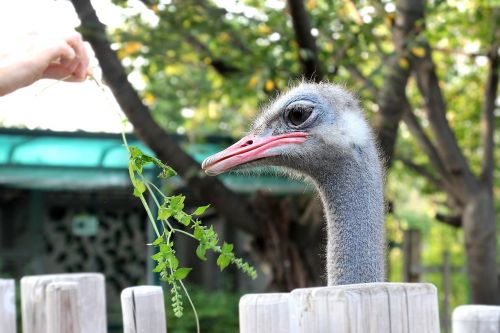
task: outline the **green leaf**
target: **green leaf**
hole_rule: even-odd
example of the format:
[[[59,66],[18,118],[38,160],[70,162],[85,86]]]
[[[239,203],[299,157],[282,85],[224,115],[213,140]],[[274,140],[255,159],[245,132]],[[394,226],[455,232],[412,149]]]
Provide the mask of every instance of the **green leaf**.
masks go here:
[[[207,249],[201,244],[197,246],[196,253],[196,254],[198,257],[200,259],[204,261],[207,259],[205,255]]]
[[[134,187],[134,193],[133,191],[134,196],[139,197],[146,191],[146,187],[144,183],[143,182],[139,180],[135,180],[133,183]]]
[[[163,237],[159,236],[161,237],[156,238],[153,242],[152,245],[158,246],[159,244],[163,243]]]
[[[209,226],[211,227],[207,229],[205,229],[204,234],[203,241],[206,248],[211,249],[218,245],[218,236],[214,229],[213,230],[213,226]]]
[[[176,270],[177,269],[179,264],[179,260],[177,258],[173,253],[168,253],[170,254],[166,255],[166,259],[168,260],[168,263],[170,267],[172,270]]]
[[[156,261],[158,261],[162,259],[163,258],[163,254],[160,252],[157,253],[151,256],[152,259]]]
[[[132,158],[136,158],[141,156],[145,154],[137,147],[135,146],[129,146],[129,152]]]
[[[160,220],[166,220],[170,217],[171,217],[173,212],[172,211],[171,209],[164,206],[161,206],[158,211],[158,215],[157,219]]]
[[[231,260],[231,257],[223,253],[221,254],[220,254],[217,260],[217,265],[219,266],[221,271],[229,265]]]
[[[195,225],[195,229],[193,235],[197,240],[201,240],[201,239],[203,235],[203,228],[201,226],[197,225],[196,227]]]
[[[164,254],[171,253],[171,251],[172,251],[170,246],[169,245],[165,243],[161,243],[160,246],[160,252]]]
[[[158,178],[164,179],[168,179],[169,178],[177,175],[176,171],[170,167],[165,165],[164,165],[161,172],[158,176]]]
[[[187,277],[187,276],[190,272],[192,269],[193,268],[189,268],[183,267],[185,268],[180,268],[175,271],[174,270],[173,276],[174,274],[175,279],[180,280],[181,280]]]
[[[166,266],[167,265],[163,262],[161,262],[156,265],[156,266],[153,270],[153,272],[157,273],[162,271]]]
[[[224,243],[221,250],[224,254],[232,253],[234,247],[233,244],[227,243],[224,242]]]
[[[171,209],[176,212],[179,211],[181,211],[184,207],[184,203],[185,197],[182,195],[177,195],[179,196],[175,196],[171,197],[170,206],[169,204],[170,209]]]
[[[182,224],[186,226],[188,226],[189,225],[191,220],[191,216],[182,211],[180,211],[175,214],[175,219]]]
[[[197,208],[194,212],[193,215],[199,216],[203,214],[209,207],[211,205],[205,205],[207,206],[202,206]]]

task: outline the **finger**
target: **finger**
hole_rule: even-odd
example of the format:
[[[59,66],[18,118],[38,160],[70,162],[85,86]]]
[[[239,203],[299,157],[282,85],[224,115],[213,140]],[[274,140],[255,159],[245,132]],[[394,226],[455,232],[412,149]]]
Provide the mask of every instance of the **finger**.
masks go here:
[[[71,73],[75,73],[75,72],[79,66],[81,62],[76,58],[74,60],[66,64],[65,65],[65,66],[68,70]]]
[[[93,68],[92,67],[88,67],[86,73],[87,71],[86,75],[89,76],[93,76],[94,74]]]
[[[82,38],[80,34],[75,32],[67,37],[68,38],[65,38],[66,42],[72,47],[76,54],[76,59],[77,57],[80,62],[84,60],[89,58],[88,57]]]
[[[69,71],[67,67],[59,64],[51,64],[46,70],[43,74],[43,78],[61,80],[68,82],[79,82],[84,81],[86,77],[86,72],[85,74],[75,75],[74,71]],[[76,69],[79,70],[79,68]]]
[[[42,78],[59,79],[70,77],[72,76],[79,65],[79,61],[74,60],[70,62],[65,62],[64,64],[58,63],[53,63],[49,64],[42,74]]]
[[[88,52],[80,34],[76,32],[74,32],[60,40],[58,47],[58,53],[57,60],[53,61],[52,62],[43,73],[44,78],[61,79],[63,78],[68,81],[78,82],[85,80],[89,70],[89,52]]]
[[[81,61],[82,63],[82,71],[86,77],[88,74],[91,75],[91,69],[89,68],[90,60],[90,44],[86,43],[83,43],[83,47],[84,55]]]
[[[72,77],[70,79],[71,82],[80,82],[85,80],[87,75],[87,71],[83,63],[80,63],[73,73]]]
[[[52,64],[45,70],[43,74],[43,78],[53,79],[62,80],[60,79],[65,79],[72,76],[72,72],[68,71],[67,67],[57,64]]]
[[[89,58],[89,54],[84,43],[80,34],[78,33],[74,33],[66,38],[67,43],[73,48],[76,53],[76,58],[78,62],[77,66],[70,68],[73,70],[74,80],[80,81],[86,78],[87,71],[90,59]]]
[[[82,80],[86,78],[88,75],[92,75],[92,70],[89,66],[90,62],[90,56],[89,58],[90,53],[88,50],[90,49],[90,45],[86,42],[83,46],[85,53],[84,51],[84,56],[81,61],[81,65],[79,69],[80,71],[76,73],[77,76],[82,78]]]
[[[72,61],[77,58],[77,52],[67,43],[63,40],[62,40],[58,42],[54,48],[54,51],[52,55],[52,59],[51,62],[53,62],[58,61],[59,63],[64,64]]]

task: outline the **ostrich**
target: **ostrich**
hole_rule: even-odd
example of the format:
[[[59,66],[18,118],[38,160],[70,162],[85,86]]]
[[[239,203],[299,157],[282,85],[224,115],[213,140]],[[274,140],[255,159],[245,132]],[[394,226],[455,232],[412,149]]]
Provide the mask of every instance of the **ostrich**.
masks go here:
[[[383,172],[374,137],[355,98],[340,86],[327,83],[314,84],[310,83],[301,83],[279,97],[264,109],[253,125],[249,134],[228,148],[204,160],[202,167],[208,175],[216,175],[230,170],[256,166],[280,166],[292,172],[309,177],[316,186],[322,201],[327,222],[327,267],[328,285],[336,285],[384,281]]]

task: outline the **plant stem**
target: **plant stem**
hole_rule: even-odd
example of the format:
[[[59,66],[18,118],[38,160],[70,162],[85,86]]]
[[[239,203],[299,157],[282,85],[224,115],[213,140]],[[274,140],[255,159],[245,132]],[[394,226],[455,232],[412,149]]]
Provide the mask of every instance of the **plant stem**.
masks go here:
[[[67,76],[50,83],[50,84],[43,88],[35,94],[35,98],[39,97],[39,96],[47,90],[53,87],[61,82],[65,81],[73,76],[71,74]]]
[[[181,280],[179,280],[179,282],[184,291],[185,294],[193,310],[193,311],[195,318],[197,329],[197,333],[200,333],[200,325],[198,315],[195,307],[189,295],[185,286]]]
[[[146,201],[143,195],[141,194],[139,197],[146,211],[150,221],[152,225],[157,236],[157,237],[161,237],[161,236],[157,227],[155,219],[154,219],[152,214]]]
[[[195,236],[181,229],[173,228],[172,227],[172,231],[181,233],[186,235],[192,238],[196,239],[196,237],[193,237]]]
[[[153,199],[158,209],[162,206],[159,203],[159,202],[154,194],[155,193],[151,190],[150,186],[144,177],[141,174],[141,181],[142,179],[144,183],[149,192]]]
[[[150,185],[162,196],[163,196],[164,199],[169,199],[169,197],[164,194],[154,183],[150,181],[145,178],[143,178],[143,179],[145,183]]]
[[[153,185],[154,187],[154,184],[153,184],[145,179],[145,178],[141,176],[141,177],[144,182],[146,186],[146,187],[153,198],[158,209],[162,208],[161,207],[161,206],[159,203],[159,202],[154,194],[154,193],[149,185]],[[175,229],[169,222],[169,221],[165,219],[160,221],[165,222],[170,229],[170,230],[174,232],[180,229]],[[160,192],[166,199],[167,197]]]

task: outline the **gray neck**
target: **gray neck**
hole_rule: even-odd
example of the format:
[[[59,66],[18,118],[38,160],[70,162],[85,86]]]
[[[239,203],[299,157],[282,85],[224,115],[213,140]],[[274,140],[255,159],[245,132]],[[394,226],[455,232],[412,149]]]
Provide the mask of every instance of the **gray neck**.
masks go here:
[[[384,232],[383,173],[375,147],[370,147],[361,151],[357,149],[353,155],[347,153],[348,157],[337,157],[330,162],[332,168],[326,172],[322,170],[312,170],[312,176],[319,190],[324,205],[327,222],[328,241],[327,248],[327,263],[328,285],[336,285],[375,282],[384,281],[384,249],[385,245]]]

